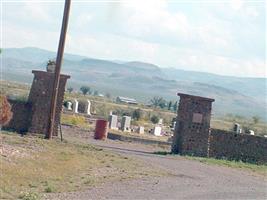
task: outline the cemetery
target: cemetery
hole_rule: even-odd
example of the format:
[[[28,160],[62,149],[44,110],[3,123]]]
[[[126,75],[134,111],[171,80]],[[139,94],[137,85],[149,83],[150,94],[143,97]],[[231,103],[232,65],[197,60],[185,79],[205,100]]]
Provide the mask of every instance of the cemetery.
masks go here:
[[[89,99],[80,102],[76,99],[64,101],[65,85],[70,76],[66,75],[60,75],[59,96],[56,108],[56,115],[53,136],[57,136],[59,128],[61,124],[60,120],[62,111],[66,115],[83,115],[92,126],[100,119],[106,121],[105,129],[106,131],[105,136],[101,139],[109,138],[113,139],[118,138],[124,138],[120,135],[129,136],[133,136],[131,140],[141,140],[157,140],[171,146],[172,153],[178,153],[182,155],[191,155],[205,157],[211,157],[260,163],[266,163],[267,138],[254,136],[254,130],[249,130],[251,134],[243,134],[239,124],[235,123],[232,132],[215,129],[211,129],[210,125],[213,99],[185,94],[179,93],[180,101],[176,119],[172,120],[172,124],[164,125],[164,118],[159,118],[157,124],[150,124],[148,127],[143,125],[133,125],[133,120],[131,116],[114,114],[110,109],[108,117],[100,116],[92,109],[92,104]],[[24,133],[40,133],[46,136],[49,126],[49,115],[50,106],[49,99],[52,93],[52,88],[51,81],[53,73],[49,67],[46,71],[37,71],[33,70],[34,77],[27,102],[20,102],[15,100],[9,99],[13,116],[10,122],[2,128]],[[108,133],[113,136],[108,137]]]
[[[1,79],[0,104],[0,163],[1,167],[0,190],[0,199],[19,199],[26,200],[49,199],[75,199],[79,200],[96,199],[266,199],[267,142],[266,123],[261,109],[267,105],[262,100],[265,96],[261,94],[262,74],[262,61],[260,41],[256,40],[255,47],[251,57],[245,58],[246,53],[239,51],[247,45],[242,43],[244,38],[234,27],[244,21],[249,21],[244,27],[262,28],[258,16],[262,17],[262,10],[251,8],[245,2],[223,3],[228,13],[214,6],[215,10],[228,15],[226,27],[217,14],[210,11],[210,7],[193,10],[195,15],[209,17],[214,20],[210,25],[206,19],[192,20],[192,13],[186,13],[192,6],[170,4],[164,1],[132,4],[128,2],[104,3],[105,11],[95,7],[94,3],[79,8],[75,5],[73,22],[74,26],[68,37],[71,41],[68,47],[74,54],[64,54],[71,4],[71,0],[65,0],[61,30],[56,57],[52,59],[55,55],[51,50],[57,23],[59,5],[26,4],[3,5],[8,11],[3,14],[8,19],[5,43],[9,45],[42,44],[46,50],[35,47],[15,48],[0,47],[1,67],[5,62],[5,74],[11,82]],[[236,117],[226,120],[225,106]],[[254,27],[250,20],[240,20],[244,14],[255,21]],[[254,34],[244,34],[251,41],[255,40],[250,35],[259,36],[256,30]],[[259,68],[259,72],[251,72],[251,66]],[[20,81],[26,83],[31,78],[31,84],[21,86]],[[220,33],[210,26],[216,24]],[[26,18],[36,16],[35,22]],[[2,57],[2,48],[8,51]],[[219,112],[214,112],[214,108],[221,107]],[[41,68],[47,60],[45,71]],[[255,110],[245,110],[252,105]],[[82,32],[79,28],[83,28],[90,33]],[[14,40],[14,36],[20,36],[19,40]],[[84,55],[75,54],[84,51]],[[249,115],[242,117],[240,113]],[[252,74],[253,78],[245,77]],[[233,22],[238,18],[239,23]]]

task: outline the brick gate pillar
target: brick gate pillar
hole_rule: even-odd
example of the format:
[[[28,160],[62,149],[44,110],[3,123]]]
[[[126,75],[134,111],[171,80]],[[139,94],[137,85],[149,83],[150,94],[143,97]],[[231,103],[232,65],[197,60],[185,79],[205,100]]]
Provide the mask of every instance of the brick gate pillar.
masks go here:
[[[212,104],[215,100],[213,99],[197,96],[190,95],[181,93],[178,93],[178,96],[180,96],[180,100],[178,109],[177,114],[178,114],[173,138],[172,148],[172,152],[175,153],[200,156],[207,156],[208,148],[208,142],[210,126],[210,120],[211,116]]]
[[[28,101],[32,104],[32,118],[31,125],[28,132],[46,134],[49,128],[50,112],[50,107],[52,95],[54,75],[55,74],[51,72],[39,71],[33,70],[34,77],[30,92]],[[60,121],[60,117],[62,108],[66,83],[70,76],[61,74],[60,79],[58,91],[58,95],[56,109],[55,121],[54,132],[55,137],[58,133],[58,126]]]

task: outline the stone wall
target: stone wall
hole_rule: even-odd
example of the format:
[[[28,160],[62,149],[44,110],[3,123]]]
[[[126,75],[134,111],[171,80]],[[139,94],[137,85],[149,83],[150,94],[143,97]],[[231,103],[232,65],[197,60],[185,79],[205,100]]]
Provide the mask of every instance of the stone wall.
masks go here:
[[[11,110],[13,114],[11,121],[6,125],[2,128],[5,129],[10,129],[17,132],[22,133],[27,132],[31,123],[31,117],[32,105],[30,104],[31,103],[14,100],[8,99],[10,100],[8,100],[11,106]]]
[[[236,133],[215,129],[211,130],[210,138],[209,153],[209,157],[221,158],[233,160],[241,160],[245,162],[262,163],[267,163],[267,138],[256,136],[244,134],[234,134]]]
[[[29,128],[29,132],[47,134],[49,129],[50,119],[50,106],[52,95],[53,85],[54,73],[47,72],[43,71],[35,71],[35,70],[31,72],[34,74],[34,78],[30,92],[28,101],[32,104],[32,118],[31,127]],[[70,76],[60,74],[60,82],[58,90],[58,95],[56,111],[55,122],[54,128],[53,135],[58,135],[58,127],[60,120],[60,116],[62,108],[64,96],[66,81]]]

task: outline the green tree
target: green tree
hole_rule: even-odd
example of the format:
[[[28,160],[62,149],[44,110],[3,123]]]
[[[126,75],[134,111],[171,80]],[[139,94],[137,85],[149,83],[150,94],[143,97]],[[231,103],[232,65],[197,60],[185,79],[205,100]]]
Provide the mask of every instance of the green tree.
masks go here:
[[[178,102],[176,101],[173,106],[173,110],[176,112],[178,108]]]
[[[111,98],[111,94],[107,92],[105,95],[106,97],[110,99]]]
[[[171,101],[169,101],[168,106],[168,110],[171,110],[172,108],[172,106],[173,102]]]
[[[99,93],[96,89],[94,92],[94,96],[98,96],[99,94]]]
[[[153,115],[150,120],[151,120],[151,121],[153,124],[157,124],[159,121],[159,117],[155,115]]]
[[[135,109],[132,114],[132,118],[138,120],[141,118],[141,109]]]
[[[87,86],[82,86],[80,89],[80,90],[83,94],[84,95],[88,94],[89,93],[90,95],[91,91],[91,88]]]
[[[68,87],[67,90],[69,93],[72,93],[73,89],[72,87]]]
[[[254,124],[255,124],[259,123],[260,119],[261,118],[257,116],[253,116],[252,119]]]
[[[156,96],[154,97],[150,100],[150,101],[155,108],[157,107],[164,108],[166,107],[166,102],[162,97]]]

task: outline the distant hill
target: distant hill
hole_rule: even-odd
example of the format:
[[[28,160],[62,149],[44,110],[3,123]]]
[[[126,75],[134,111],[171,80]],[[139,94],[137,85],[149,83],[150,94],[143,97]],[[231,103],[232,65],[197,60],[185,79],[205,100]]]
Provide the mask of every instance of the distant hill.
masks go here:
[[[116,96],[127,96],[132,97],[140,101],[147,102],[154,96],[162,96],[169,100],[178,100],[177,92],[181,92],[215,98],[214,111],[215,115],[220,115],[230,113],[242,115],[249,117],[256,115],[266,119],[266,98],[267,94],[266,85],[267,79],[263,78],[247,78],[223,76],[207,73],[183,70],[171,68],[161,68],[153,64],[136,61],[129,62],[121,61],[114,61],[95,59],[77,55],[65,54],[62,70],[62,73],[71,75],[71,80],[67,83],[77,89],[83,85],[88,85],[98,90],[102,93],[108,92]],[[31,48],[16,48],[4,49],[2,54],[3,74],[4,79],[31,83],[33,77],[31,73],[32,69],[45,70],[46,62],[56,57],[56,53],[42,49],[30,47]]]

